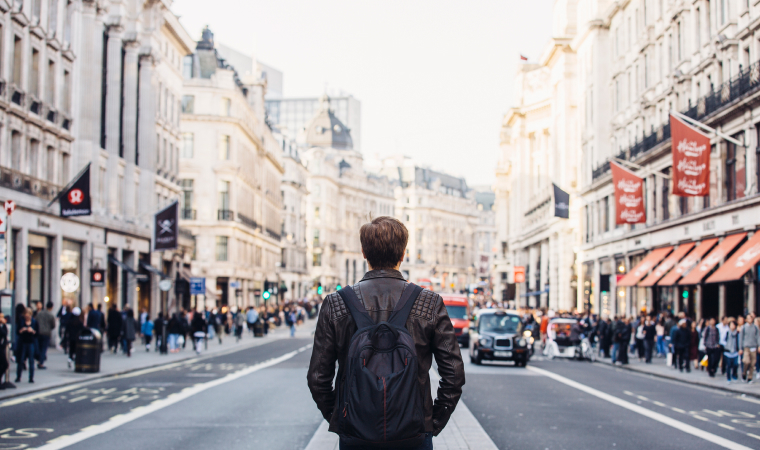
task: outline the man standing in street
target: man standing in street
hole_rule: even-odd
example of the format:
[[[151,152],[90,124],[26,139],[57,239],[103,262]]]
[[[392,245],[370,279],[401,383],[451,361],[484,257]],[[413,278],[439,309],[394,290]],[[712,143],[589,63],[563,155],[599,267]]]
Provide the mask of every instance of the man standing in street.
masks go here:
[[[0,311],[0,389],[5,389],[5,383],[11,382],[6,375],[9,375],[9,363],[7,359],[8,331],[4,314]]]
[[[758,347],[760,347],[760,330],[754,322],[754,315],[749,314],[746,322],[740,329],[739,342],[739,354],[742,358],[744,363],[743,368],[742,377],[750,384],[754,382]]]
[[[246,317],[247,324],[248,328],[252,334],[253,336],[254,332],[254,326],[255,322],[259,320],[259,315],[255,308],[253,307],[249,307]]]
[[[37,313],[36,319],[39,329],[38,337],[37,335],[39,349],[38,368],[43,370],[47,368],[45,365],[47,358],[47,352],[50,343],[52,332],[56,326],[56,321],[52,312],[54,304],[49,300],[44,311],[43,309]]]
[[[363,254],[368,263],[369,271],[355,286],[327,296],[320,310],[307,380],[310,391],[322,415],[330,424],[329,431],[340,434],[340,450],[357,450],[365,447],[356,444],[358,436],[345,434],[346,427],[338,424],[346,421],[379,422],[382,434],[395,435],[401,430],[383,428],[383,417],[366,417],[366,411],[373,405],[338,401],[338,392],[343,397],[347,375],[349,346],[358,328],[354,312],[359,313],[362,323],[391,323],[401,317],[416,349],[416,377],[409,380],[422,394],[421,412],[423,416],[424,440],[413,449],[432,450],[432,438],[442,431],[459,401],[465,381],[463,362],[452,324],[440,295],[416,287],[407,282],[399,269],[404,257],[408,239],[408,230],[399,220],[389,217],[378,217],[360,228],[360,240]],[[433,357],[436,361],[440,379],[436,400],[432,400],[429,373]],[[392,333],[377,331],[378,340],[391,339]],[[368,368],[375,363],[370,355],[366,362]],[[335,378],[335,365],[338,361],[338,374]],[[409,295],[419,291],[418,296]]]
[[[719,334],[720,356],[721,360],[721,374],[725,375],[727,368],[727,362],[723,355],[724,350],[726,345],[726,341],[728,336],[729,328],[728,321],[729,323],[728,317],[724,316],[719,323],[715,326],[718,330]]]

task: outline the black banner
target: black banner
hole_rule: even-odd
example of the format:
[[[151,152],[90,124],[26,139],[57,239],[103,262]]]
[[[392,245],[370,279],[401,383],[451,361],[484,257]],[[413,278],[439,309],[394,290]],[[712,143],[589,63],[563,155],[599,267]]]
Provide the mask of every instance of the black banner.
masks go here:
[[[60,197],[60,217],[66,217],[83,216],[92,214],[91,205],[90,182],[90,166],[88,165],[82,173],[70,184],[68,188],[61,192]]]
[[[90,286],[93,287],[105,287],[105,269],[91,269]]]
[[[557,217],[567,219],[569,218],[569,211],[570,195],[566,192],[561,189],[555,184],[553,184],[554,196],[554,216]]]
[[[155,214],[153,224],[153,228],[152,251],[172,250],[177,248],[178,244],[178,231],[179,203],[176,201],[169,206]]]

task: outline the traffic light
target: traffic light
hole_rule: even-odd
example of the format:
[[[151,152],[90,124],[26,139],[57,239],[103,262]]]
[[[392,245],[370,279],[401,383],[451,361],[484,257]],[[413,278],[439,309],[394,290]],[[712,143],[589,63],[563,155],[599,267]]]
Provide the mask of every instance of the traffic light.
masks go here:
[[[339,283],[336,287],[336,291],[341,290],[342,288],[342,287]]]
[[[269,299],[271,295],[269,291],[264,291],[262,295],[262,296],[264,300],[268,300]]]
[[[317,289],[317,293],[318,295],[322,295],[323,291],[323,289],[321,285],[319,285]]]
[[[682,297],[685,299],[688,299],[689,295],[689,294],[688,290],[684,289],[682,293]]]

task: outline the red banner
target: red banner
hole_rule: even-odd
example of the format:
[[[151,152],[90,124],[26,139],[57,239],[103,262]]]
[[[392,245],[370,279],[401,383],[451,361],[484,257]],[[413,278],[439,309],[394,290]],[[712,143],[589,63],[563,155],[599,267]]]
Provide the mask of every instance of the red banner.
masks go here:
[[[646,223],[646,215],[644,199],[643,179],[637,176],[614,162],[611,162],[611,170],[613,183],[615,191],[616,209],[616,224],[620,225],[627,224]]]
[[[673,169],[673,195],[682,196],[709,196],[710,167],[710,153],[711,149],[710,138],[679,119],[671,115],[670,120],[672,143]]]

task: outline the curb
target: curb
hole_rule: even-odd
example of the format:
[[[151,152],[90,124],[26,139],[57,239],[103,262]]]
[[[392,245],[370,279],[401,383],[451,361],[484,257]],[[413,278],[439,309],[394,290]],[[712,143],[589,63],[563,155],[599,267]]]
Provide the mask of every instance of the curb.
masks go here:
[[[678,377],[664,374],[654,373],[635,368],[629,365],[616,365],[612,363],[597,359],[594,363],[609,366],[617,369],[621,369],[629,371],[670,380],[686,384],[695,385],[740,395],[749,396],[756,398],[760,398],[760,392],[756,393],[752,392],[744,392],[733,389],[726,386],[718,386],[699,381],[685,380]]]
[[[12,391],[7,394],[0,394],[0,402],[15,398],[59,388],[74,385],[81,383],[87,383],[98,380],[103,380],[139,371],[156,368],[166,365],[180,363],[193,359],[203,360],[236,352],[259,346],[254,344],[272,342],[272,340],[265,340],[263,341],[254,341],[244,346],[228,349],[212,354],[200,356],[193,354],[177,359],[170,361],[165,361],[145,366],[137,367],[106,374],[100,374],[89,376],[75,380],[69,380],[58,383],[21,392],[12,392],[14,389],[7,389],[2,392]],[[314,333],[310,331],[310,335]]]

